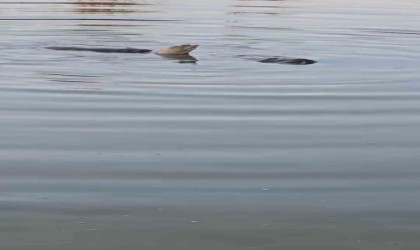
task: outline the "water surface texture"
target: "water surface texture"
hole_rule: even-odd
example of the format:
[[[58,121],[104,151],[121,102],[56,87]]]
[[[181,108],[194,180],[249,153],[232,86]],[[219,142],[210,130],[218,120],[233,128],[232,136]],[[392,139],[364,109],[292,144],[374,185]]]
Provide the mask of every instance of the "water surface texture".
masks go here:
[[[0,249],[15,250],[139,250],[241,250],[246,249],[269,250],[416,250],[420,248],[420,70],[420,2],[416,0],[270,0],[158,0],[20,1],[4,0],[0,5]],[[158,49],[181,43],[201,44],[193,54],[198,60],[196,64],[184,63],[150,54],[108,54],[78,51],[53,51],[44,48],[50,46],[69,46]],[[258,63],[244,59],[251,56],[290,56],[318,60],[317,64],[301,66]]]

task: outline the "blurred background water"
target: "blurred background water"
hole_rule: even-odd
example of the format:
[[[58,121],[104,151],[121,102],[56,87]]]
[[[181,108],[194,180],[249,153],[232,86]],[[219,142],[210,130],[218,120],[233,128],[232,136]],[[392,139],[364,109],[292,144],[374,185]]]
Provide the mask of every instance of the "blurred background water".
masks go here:
[[[38,249],[125,249],[232,249],[316,249],[417,250],[420,246],[420,137],[420,71],[420,2],[413,0],[352,1],[342,0],[210,0],[204,1],[168,0],[10,1],[0,1],[0,249]],[[195,64],[183,64],[151,54],[108,54],[74,51],[49,51],[46,46],[71,46],[158,49],[182,43],[201,44],[193,54],[199,61]],[[300,56],[318,60],[318,64],[303,66],[262,64],[246,60],[242,56]]]

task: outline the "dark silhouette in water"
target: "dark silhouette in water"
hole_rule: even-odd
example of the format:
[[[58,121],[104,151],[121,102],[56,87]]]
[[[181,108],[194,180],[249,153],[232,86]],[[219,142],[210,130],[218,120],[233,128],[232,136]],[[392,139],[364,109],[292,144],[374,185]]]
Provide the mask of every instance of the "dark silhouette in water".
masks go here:
[[[72,51],[87,51],[105,53],[140,53],[144,54],[152,52],[152,50],[147,49],[127,48],[123,48],[119,49],[115,48],[99,48],[89,47],[91,48],[83,47],[69,47],[51,46],[53,47],[48,47],[46,48],[55,50]]]
[[[197,59],[188,54],[199,46],[197,45],[184,44],[184,45],[174,46],[160,50],[155,52],[149,49],[127,48],[106,48],[84,47],[62,47],[58,46],[46,47],[49,49],[67,51],[85,51],[105,53],[136,53],[145,54],[154,52],[156,54],[166,58],[172,59],[179,60],[180,63],[195,63]],[[313,64],[317,62],[309,59],[299,58],[279,57],[275,57],[263,58],[260,56],[254,57],[244,56],[240,56],[243,58],[254,61],[262,63],[292,64],[293,65],[304,65]]]
[[[300,58],[296,58],[278,57],[270,57],[272,58],[268,58],[260,60],[257,62],[266,63],[279,63],[290,64],[301,65],[312,64],[316,63],[316,61],[308,59]]]

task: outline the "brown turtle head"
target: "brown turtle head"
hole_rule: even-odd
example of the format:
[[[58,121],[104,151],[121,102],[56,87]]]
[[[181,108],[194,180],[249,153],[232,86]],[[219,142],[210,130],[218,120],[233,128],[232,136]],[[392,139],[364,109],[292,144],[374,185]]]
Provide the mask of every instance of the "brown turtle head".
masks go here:
[[[198,45],[195,45],[186,44],[182,45],[174,46],[167,48],[163,49],[158,51],[157,54],[164,55],[187,55],[192,51],[198,47]]]

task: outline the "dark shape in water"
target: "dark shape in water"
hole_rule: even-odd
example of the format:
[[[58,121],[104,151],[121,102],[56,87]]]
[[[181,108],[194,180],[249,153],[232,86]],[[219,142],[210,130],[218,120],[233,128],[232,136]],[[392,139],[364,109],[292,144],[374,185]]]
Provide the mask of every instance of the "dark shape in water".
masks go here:
[[[261,59],[263,60],[258,60],[258,62],[265,63],[275,63],[288,64],[301,65],[305,65],[312,64],[316,63],[316,61],[308,59],[301,58],[297,58],[279,57],[270,57],[272,58]]]
[[[259,55],[239,55],[238,57],[244,59],[261,63],[281,64],[300,65],[307,65],[317,63],[317,61],[309,59],[280,56],[276,56],[266,57]]]
[[[152,52],[152,50],[147,49],[127,48],[120,48],[122,49],[114,48],[104,48],[84,47],[69,47],[51,46],[53,47],[48,47],[46,48],[54,50],[71,51],[87,51],[105,53],[140,53],[144,54]]]

